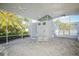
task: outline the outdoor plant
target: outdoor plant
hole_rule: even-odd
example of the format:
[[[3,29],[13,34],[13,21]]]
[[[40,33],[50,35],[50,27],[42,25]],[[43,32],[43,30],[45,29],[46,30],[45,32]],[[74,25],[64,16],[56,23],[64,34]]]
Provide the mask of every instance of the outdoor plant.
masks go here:
[[[0,36],[5,36],[6,35],[6,32],[8,35],[21,35],[21,33],[25,33],[28,34],[28,31],[25,30],[28,29],[28,24],[26,24],[24,25],[24,24],[22,24],[22,21],[24,20],[24,18],[21,18],[19,17],[15,14],[11,12],[8,11],[2,11],[2,10],[0,11]],[[27,26],[26,26],[27,25]],[[8,31],[8,32],[7,32]]]
[[[63,35],[65,35],[65,31],[69,31],[70,33],[70,29],[74,29],[72,28],[72,24],[67,23],[63,23],[59,20],[54,21],[55,24],[57,24],[59,28],[59,33],[61,29],[63,31]]]

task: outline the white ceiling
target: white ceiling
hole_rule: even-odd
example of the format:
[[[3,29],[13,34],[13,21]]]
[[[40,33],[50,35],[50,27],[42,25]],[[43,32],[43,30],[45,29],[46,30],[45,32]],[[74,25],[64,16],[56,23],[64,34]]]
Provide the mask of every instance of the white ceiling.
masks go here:
[[[65,3],[15,3],[17,4],[13,3],[10,4],[6,3],[2,4],[4,3],[0,3],[0,9],[8,10],[13,12],[19,15],[23,16],[27,16],[34,19],[38,19],[43,16],[45,15],[49,15],[53,17],[58,17],[59,16],[66,15],[79,14],[79,4],[77,3],[69,3],[71,4]]]

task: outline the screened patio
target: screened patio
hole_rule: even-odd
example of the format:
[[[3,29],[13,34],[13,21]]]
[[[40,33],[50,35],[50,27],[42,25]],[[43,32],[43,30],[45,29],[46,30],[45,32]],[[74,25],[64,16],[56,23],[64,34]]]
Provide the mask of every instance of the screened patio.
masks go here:
[[[75,4],[76,3],[68,4],[69,3],[65,4],[48,4],[48,3],[43,4],[35,3],[37,4],[29,3],[13,3],[11,4],[3,3],[1,4],[0,5],[0,55],[3,56],[5,55],[10,56],[36,56],[34,55],[43,56],[58,56],[56,55],[60,56],[63,55],[67,56],[71,55],[76,56],[74,55],[79,55],[79,7],[77,3]]]

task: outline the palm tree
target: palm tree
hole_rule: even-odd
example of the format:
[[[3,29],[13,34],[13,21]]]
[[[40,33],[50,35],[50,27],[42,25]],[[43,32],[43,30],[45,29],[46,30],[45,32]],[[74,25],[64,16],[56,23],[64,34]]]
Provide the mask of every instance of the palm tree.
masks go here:
[[[0,11],[0,35],[6,35],[6,27],[8,26],[7,30],[8,28],[8,34],[11,34],[9,35],[14,34],[20,34],[25,31],[25,27],[24,26],[21,22],[23,19],[18,17],[16,14],[6,11]],[[8,22],[5,21],[8,20]]]

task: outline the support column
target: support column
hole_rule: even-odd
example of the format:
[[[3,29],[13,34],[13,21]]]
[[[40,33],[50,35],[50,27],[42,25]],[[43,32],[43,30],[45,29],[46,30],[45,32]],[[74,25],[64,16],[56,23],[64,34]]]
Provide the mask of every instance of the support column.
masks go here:
[[[6,17],[6,44],[8,44],[8,17]]]

